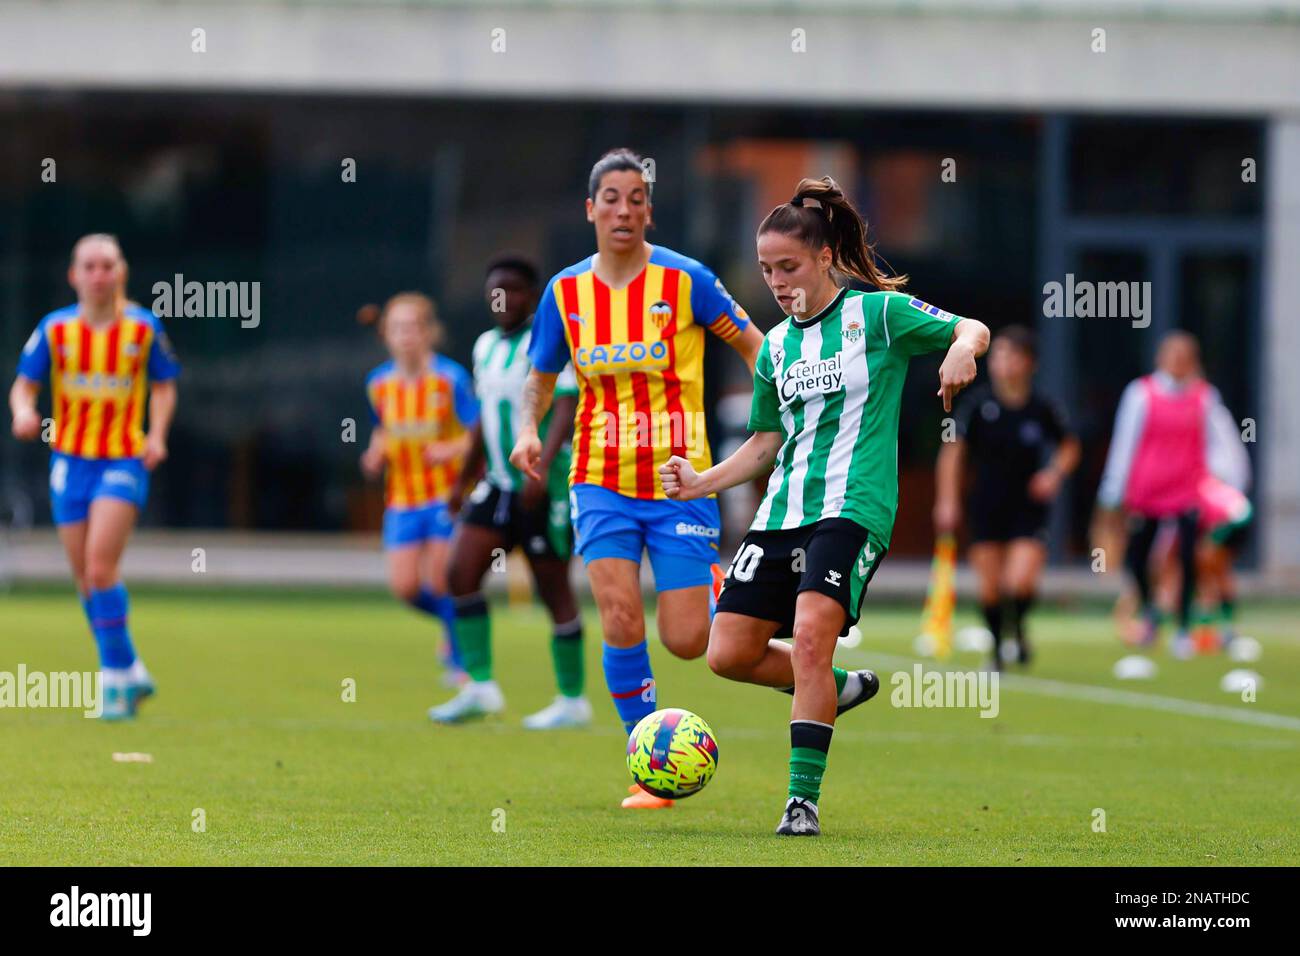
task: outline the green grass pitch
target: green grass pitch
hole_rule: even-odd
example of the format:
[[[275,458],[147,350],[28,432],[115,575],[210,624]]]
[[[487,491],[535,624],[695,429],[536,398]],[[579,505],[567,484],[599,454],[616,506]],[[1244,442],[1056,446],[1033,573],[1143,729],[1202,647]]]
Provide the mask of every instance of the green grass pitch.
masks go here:
[[[998,718],[982,720],[975,711],[891,707],[890,673],[908,667],[920,608],[867,605],[861,647],[839,652],[845,666],[877,666],[885,685],[877,699],[840,719],[821,803],[823,838],[785,841],[772,835],[786,792],[789,697],[714,677],[702,661],[680,662],[651,640],[662,705],[694,709],[712,724],[720,745],[719,771],[708,789],[665,812],[623,811],[618,805],[627,785],[623,736],[602,683],[596,614],[585,608],[589,694],[598,718],[590,731],[526,733],[518,722],[553,696],[545,614],[534,605],[496,608],[495,661],[509,709],[503,718],[456,728],[432,726],[424,710],[450,694],[438,685],[433,625],[377,593],[134,589],[133,632],[160,688],[134,724],[110,726],[68,711],[0,709],[0,864],[353,865],[688,864],[1278,865],[1300,862],[1294,798],[1300,791],[1300,642],[1297,605],[1245,605],[1241,629],[1264,644],[1258,700],[1247,704],[1217,688],[1230,663],[1220,656],[1178,663],[1159,650],[1157,680],[1122,684],[1110,676],[1121,649],[1102,608],[1045,609],[1033,620],[1039,655],[1029,681],[1003,684]],[[0,669],[83,670],[96,666],[80,608],[68,590],[26,588],[0,596]],[[1154,698],[1288,717],[1278,726],[1236,722],[1215,708],[1205,717]],[[1112,688],[1141,695],[1138,706],[1081,697],[1078,688]],[[147,752],[153,762],[114,762],[113,752]],[[346,678],[356,681],[356,702],[342,701]],[[1105,811],[1105,833],[1093,830],[1096,809]],[[204,810],[206,830],[192,828],[196,808]]]

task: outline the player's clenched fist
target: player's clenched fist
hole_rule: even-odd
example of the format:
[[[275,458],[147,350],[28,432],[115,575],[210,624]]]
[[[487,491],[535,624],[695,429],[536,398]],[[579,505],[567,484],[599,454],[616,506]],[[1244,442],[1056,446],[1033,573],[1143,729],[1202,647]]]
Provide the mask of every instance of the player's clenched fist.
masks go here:
[[[525,431],[519,437],[509,457],[510,463],[522,472],[535,480],[542,480],[539,470],[542,450],[542,444],[536,431]]]
[[[33,440],[40,435],[42,420],[39,414],[33,409],[21,409],[13,416],[12,427],[13,436],[21,440]]]
[[[679,456],[672,456],[659,470],[661,484],[668,498],[679,500],[690,500],[703,496],[702,479],[687,459]]]

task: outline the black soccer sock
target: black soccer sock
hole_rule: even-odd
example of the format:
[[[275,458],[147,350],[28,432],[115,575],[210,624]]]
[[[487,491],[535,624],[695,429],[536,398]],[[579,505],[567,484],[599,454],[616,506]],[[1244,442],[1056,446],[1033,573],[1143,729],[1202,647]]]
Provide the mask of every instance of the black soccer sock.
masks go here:
[[[1027,634],[1026,617],[1035,600],[1035,595],[1031,594],[1026,596],[1017,597],[1011,602],[1012,612],[1012,629],[1019,646],[1019,658],[1022,663],[1027,662],[1029,655],[1029,645]]]
[[[1000,651],[1003,633],[1003,608],[1000,600],[992,603],[982,605],[982,610],[986,625],[993,638],[992,652],[995,663],[1000,661]]]
[[[1182,574],[1178,608],[1179,620],[1179,631],[1186,633],[1190,630],[1191,609],[1197,582],[1196,546],[1197,540],[1198,511],[1192,510],[1178,516],[1177,523],[1179,539],[1179,556]]]
[[[1125,555],[1125,565],[1137,585],[1142,616],[1149,615],[1153,610],[1149,569],[1149,559],[1159,527],[1159,520],[1142,517],[1133,520],[1129,530],[1129,538]]]

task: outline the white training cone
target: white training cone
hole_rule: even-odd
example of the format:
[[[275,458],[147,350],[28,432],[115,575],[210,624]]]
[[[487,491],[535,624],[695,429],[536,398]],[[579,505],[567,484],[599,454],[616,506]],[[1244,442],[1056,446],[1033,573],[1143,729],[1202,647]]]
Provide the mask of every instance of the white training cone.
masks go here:
[[[857,625],[851,626],[847,635],[839,638],[839,645],[846,648],[857,648],[862,642],[862,633]]]
[[[1149,680],[1154,679],[1157,673],[1157,667],[1154,661],[1145,656],[1135,654],[1123,657],[1115,663],[1113,670],[1114,678],[1121,680]]]
[[[916,655],[922,657],[933,657],[936,649],[936,641],[931,635],[922,633],[914,639],[913,646],[913,650]]]
[[[1227,693],[1239,694],[1248,688],[1259,690],[1262,686],[1262,678],[1256,671],[1243,668],[1229,671],[1220,681],[1220,689]]]
[[[957,650],[985,654],[991,652],[993,645],[993,635],[987,628],[978,626],[971,626],[960,629],[955,636],[955,646]]]
[[[1259,660],[1262,654],[1262,645],[1252,637],[1238,636],[1229,642],[1227,648],[1227,655],[1231,661],[1242,663],[1251,663]]]

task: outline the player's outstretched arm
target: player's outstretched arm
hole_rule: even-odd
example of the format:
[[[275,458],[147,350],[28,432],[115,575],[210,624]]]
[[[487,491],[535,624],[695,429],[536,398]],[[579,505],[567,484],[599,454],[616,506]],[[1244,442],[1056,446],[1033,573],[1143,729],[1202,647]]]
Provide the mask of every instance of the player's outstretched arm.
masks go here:
[[[178,390],[174,379],[169,379],[150,383],[149,422],[149,429],[146,439],[143,463],[146,470],[152,470],[168,457],[168,435],[174,416],[178,398]]]
[[[511,464],[533,479],[541,480],[540,468],[542,444],[538,434],[539,424],[551,406],[558,374],[543,372],[534,367],[529,373],[524,385],[520,433],[510,457]]]
[[[728,342],[744,360],[751,375],[753,375],[757,358],[764,340],[764,334],[751,322],[741,333]]]
[[[470,487],[478,482],[484,470],[485,460],[485,451],[482,439],[481,419],[468,429],[469,447],[448,497],[448,507],[452,514],[457,514]]]
[[[15,379],[9,395],[9,402],[12,418],[12,432],[19,440],[34,440],[40,435],[41,419],[36,407],[36,403],[40,388],[39,383],[20,374]]]
[[[378,478],[382,474],[385,460],[386,434],[382,426],[377,426],[373,429],[368,447],[362,455],[360,461],[362,471],[365,476],[372,479]]]
[[[954,327],[953,338],[939,372],[940,388],[936,394],[942,398],[945,412],[951,412],[953,397],[964,388],[973,382],[976,376],[976,359],[987,351],[990,340],[990,331],[983,323],[973,319],[963,318]]]
[[[423,448],[423,461],[432,466],[442,465],[465,458],[469,453],[473,445],[473,432],[467,429],[454,438],[430,443]]]
[[[659,470],[661,483],[666,495],[673,500],[689,500],[704,497],[752,480],[770,470],[783,441],[782,433],[761,431],[755,433],[731,456],[702,473],[697,473],[689,461],[679,456],[672,456]]]

